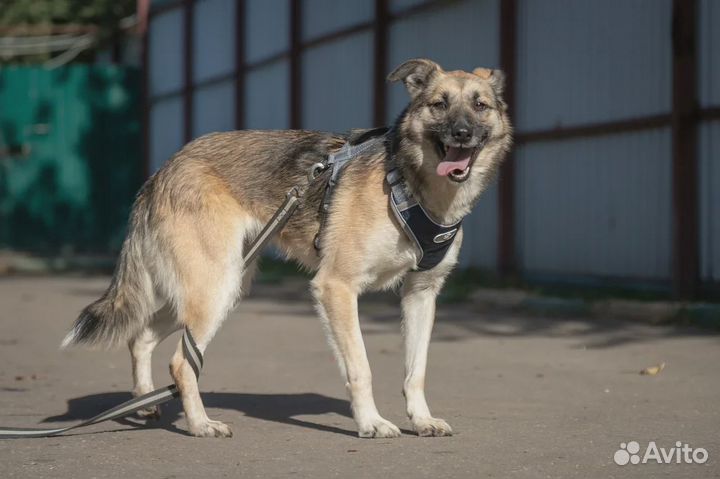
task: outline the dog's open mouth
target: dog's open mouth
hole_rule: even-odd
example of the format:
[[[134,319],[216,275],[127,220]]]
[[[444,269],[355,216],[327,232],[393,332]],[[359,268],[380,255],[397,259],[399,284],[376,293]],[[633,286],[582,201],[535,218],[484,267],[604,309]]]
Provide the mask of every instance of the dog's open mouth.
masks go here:
[[[439,176],[444,176],[455,182],[463,182],[469,177],[472,165],[477,153],[481,147],[468,148],[449,146],[439,142],[438,146],[439,152],[443,159],[438,165],[436,171]]]

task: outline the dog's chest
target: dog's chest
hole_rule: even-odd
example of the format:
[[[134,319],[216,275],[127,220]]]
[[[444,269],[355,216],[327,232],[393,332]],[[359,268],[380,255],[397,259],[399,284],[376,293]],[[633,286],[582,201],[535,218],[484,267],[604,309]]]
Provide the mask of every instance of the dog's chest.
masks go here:
[[[363,283],[368,285],[369,289],[375,290],[392,288],[398,284],[408,272],[414,268],[417,263],[418,257],[417,250],[404,233],[388,218],[388,222],[384,221],[371,231],[368,232],[368,241],[363,260],[364,266]]]

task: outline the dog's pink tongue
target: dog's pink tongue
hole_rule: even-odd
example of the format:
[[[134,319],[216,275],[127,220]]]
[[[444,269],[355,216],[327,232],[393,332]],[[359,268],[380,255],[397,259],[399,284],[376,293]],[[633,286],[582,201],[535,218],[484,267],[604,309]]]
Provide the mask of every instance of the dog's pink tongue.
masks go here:
[[[472,149],[468,148],[450,147],[449,148],[443,161],[438,164],[436,172],[440,176],[447,176],[454,171],[463,172],[468,167],[471,157]]]

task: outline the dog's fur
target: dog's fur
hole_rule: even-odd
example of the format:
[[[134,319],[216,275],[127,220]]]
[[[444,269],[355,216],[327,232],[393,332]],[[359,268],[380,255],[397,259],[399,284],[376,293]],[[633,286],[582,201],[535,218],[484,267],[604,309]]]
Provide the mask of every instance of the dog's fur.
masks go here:
[[[418,254],[390,212],[385,174],[392,165],[400,168],[412,193],[436,221],[449,224],[465,216],[489,184],[511,143],[511,128],[502,98],[503,76],[498,70],[477,69],[473,72],[446,72],[430,60],[411,60],[396,68],[388,80],[404,82],[412,99],[384,140],[348,164],[339,182],[321,238],[321,255],[313,248],[313,239],[319,228],[319,205],[325,182],[310,184],[303,204],[274,242],[285,254],[316,273],[311,288],[349,392],[353,414],[361,437],[396,437],[400,429],[379,415],[373,399],[370,370],[358,321],[357,296],[365,291],[402,285],[403,332],[406,349],[406,374],[404,389],[409,419],[419,435],[449,436],[451,428],[444,420],[432,417],[423,393],[428,344],[434,319],[436,297],[457,258],[462,239],[461,230],[441,264],[425,272],[412,271]],[[349,136],[307,131],[239,131],[206,135],[187,145],[145,183],[134,206],[127,235],[112,283],[101,298],[84,309],[63,343],[109,347],[127,342],[131,351],[135,395],[153,391],[150,363],[154,346],[180,327],[188,327],[203,352],[241,294],[247,292],[256,265],[243,263],[243,252],[294,185],[305,185],[308,168],[345,144]],[[171,374],[179,388],[191,434],[198,436],[231,436],[228,425],[207,418],[193,371],[184,358],[180,343],[170,363]],[[463,183],[435,173],[445,145],[453,146],[453,130],[460,123],[473,135],[464,146],[474,147],[470,174]]]

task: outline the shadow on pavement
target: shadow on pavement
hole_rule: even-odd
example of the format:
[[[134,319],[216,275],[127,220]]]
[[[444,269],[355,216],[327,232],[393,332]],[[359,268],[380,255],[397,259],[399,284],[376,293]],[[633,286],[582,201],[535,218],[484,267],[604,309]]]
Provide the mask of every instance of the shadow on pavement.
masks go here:
[[[284,394],[265,394],[209,392],[201,395],[206,408],[233,409],[243,413],[248,417],[356,437],[357,432],[328,425],[298,419],[294,416],[313,415],[322,415],[332,413],[351,418],[349,401],[312,393]],[[84,396],[68,400],[68,410],[63,414],[45,418],[42,422],[56,422],[88,419],[131,398],[130,393],[118,392],[110,392]],[[171,431],[187,434],[187,432],[178,428],[173,424],[180,416],[182,409],[180,401],[176,400],[162,405],[162,417],[158,420],[133,420],[134,416],[118,420],[119,423],[127,425],[162,428]]]

